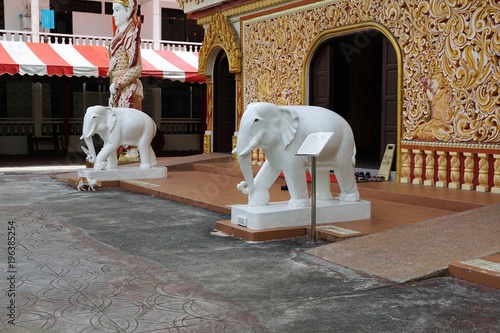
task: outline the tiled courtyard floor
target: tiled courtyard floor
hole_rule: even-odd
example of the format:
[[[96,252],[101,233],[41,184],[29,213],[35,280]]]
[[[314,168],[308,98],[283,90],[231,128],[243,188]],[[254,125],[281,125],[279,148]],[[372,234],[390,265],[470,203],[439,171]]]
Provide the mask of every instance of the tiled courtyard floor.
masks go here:
[[[9,267],[8,255],[1,258],[0,332],[241,332],[457,332],[500,332],[500,291],[445,275],[406,283],[391,282],[308,254],[311,250],[334,245],[321,240],[311,245],[308,235],[280,241],[248,242],[214,231],[215,221],[227,219],[227,214],[175,202],[147,193],[141,194],[119,188],[101,188],[96,192],[79,192],[51,174],[18,169],[0,172],[0,212],[3,228],[0,232],[0,246],[8,252],[8,225],[15,220],[16,238],[15,267]],[[375,184],[362,185],[366,196],[382,201],[392,196],[399,197],[401,207],[415,202],[414,190],[405,193],[405,187],[384,191],[374,188]],[[444,199],[422,195],[419,211],[436,211],[438,217],[453,209]],[[207,190],[197,177],[185,177],[197,181],[175,191],[196,191],[216,202],[217,196]],[[451,192],[447,197],[456,196],[465,211],[475,204],[474,193]],[[205,174],[205,181],[226,186],[229,178]],[[9,324],[9,305],[12,298],[15,302],[16,326]],[[176,180],[187,171],[171,166],[171,181]],[[15,295],[9,295],[11,275],[15,275]],[[377,223],[373,221],[362,221],[365,229]],[[397,226],[388,223],[385,228],[397,230]],[[481,208],[490,203],[479,203]],[[431,189],[422,188],[424,194]]]

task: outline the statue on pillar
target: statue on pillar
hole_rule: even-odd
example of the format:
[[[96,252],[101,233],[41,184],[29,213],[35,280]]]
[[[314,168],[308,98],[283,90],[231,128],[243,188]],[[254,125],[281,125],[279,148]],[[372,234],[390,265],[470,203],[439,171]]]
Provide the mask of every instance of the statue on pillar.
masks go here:
[[[133,108],[138,110],[142,110],[143,89],[140,77],[142,73],[141,46],[140,34],[141,24],[139,17],[137,16],[138,6],[137,0],[113,0],[113,16],[116,27],[115,34],[110,44],[109,48],[110,62],[109,67],[110,85],[109,89],[111,94],[109,102],[109,107],[122,108]],[[125,159],[132,160],[137,160],[138,156],[138,150],[134,147],[124,147],[128,150]]]

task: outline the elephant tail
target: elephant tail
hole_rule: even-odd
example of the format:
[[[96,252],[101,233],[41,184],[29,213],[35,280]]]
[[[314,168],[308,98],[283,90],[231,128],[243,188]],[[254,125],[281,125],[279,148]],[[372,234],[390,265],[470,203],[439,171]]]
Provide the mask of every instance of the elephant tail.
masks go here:
[[[357,153],[356,149],[356,145],[353,146],[352,162],[352,166],[355,167],[356,163],[356,153]]]

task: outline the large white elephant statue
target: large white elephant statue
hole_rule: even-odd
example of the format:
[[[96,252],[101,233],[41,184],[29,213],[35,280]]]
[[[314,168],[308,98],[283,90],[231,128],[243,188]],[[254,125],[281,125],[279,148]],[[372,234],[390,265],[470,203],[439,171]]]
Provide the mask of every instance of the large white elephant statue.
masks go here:
[[[82,134],[79,140],[85,140],[88,150],[83,147],[82,148],[87,154],[87,160],[94,164],[94,170],[117,169],[117,149],[121,146],[136,146],[139,152],[141,164],[140,168],[150,168],[157,165],[155,153],[151,147],[151,143],[156,132],[156,125],[152,119],[145,113],[135,109],[129,108],[116,108],[101,106],[90,106],[85,113]],[[102,139],[104,144],[100,152],[96,155],[95,148],[93,144],[92,136],[97,133]]]
[[[330,187],[330,169],[334,170],[341,192],[338,199],[347,202],[354,202],[359,200],[359,194],[354,173],[356,149],[352,129],[344,118],[332,111],[324,108],[313,106],[279,106],[270,103],[258,102],[249,105],[242,117],[238,134],[236,147],[233,151],[238,157],[241,170],[245,179],[237,187],[243,193],[248,195],[248,206],[262,206],[268,204],[270,198],[269,188],[283,171],[291,198],[288,204],[293,207],[306,207],[310,205],[305,169],[310,159],[306,156],[295,156],[298,150],[308,135],[314,132],[335,132],[316,161],[317,168],[316,177],[317,184],[316,189],[318,200],[333,200]],[[251,159],[252,150],[257,147],[261,147],[266,156],[266,161],[253,179]]]

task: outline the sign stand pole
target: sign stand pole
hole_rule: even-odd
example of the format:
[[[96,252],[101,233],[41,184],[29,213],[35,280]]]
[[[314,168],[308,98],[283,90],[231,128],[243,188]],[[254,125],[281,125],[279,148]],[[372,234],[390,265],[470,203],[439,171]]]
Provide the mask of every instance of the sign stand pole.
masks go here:
[[[311,192],[311,242],[314,243],[315,241],[316,217],[316,157],[318,157],[334,133],[332,132],[313,132],[308,135],[300,147],[295,155],[298,156],[306,156],[311,157]]]
[[[311,179],[312,177],[311,184],[311,192],[312,190],[311,197],[311,242],[314,243],[315,241],[316,218],[316,158],[315,156],[311,156]]]

